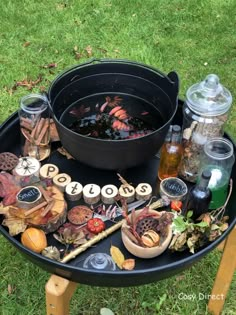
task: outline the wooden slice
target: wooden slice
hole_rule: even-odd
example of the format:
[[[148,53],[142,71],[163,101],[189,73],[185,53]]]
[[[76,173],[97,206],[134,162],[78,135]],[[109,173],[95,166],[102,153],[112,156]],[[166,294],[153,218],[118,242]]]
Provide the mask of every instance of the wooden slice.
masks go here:
[[[53,178],[53,182],[56,187],[61,191],[63,192],[65,191],[65,187],[71,182],[71,178],[68,174],[64,173],[61,173],[59,174],[54,177]]]
[[[25,209],[30,209],[34,207],[42,202],[42,195],[40,190],[35,186],[28,186],[21,189],[16,196],[16,203],[18,207]]]
[[[88,184],[84,186],[83,191],[83,197],[85,202],[89,204],[93,204],[97,203],[100,199],[100,194],[101,190],[99,186],[95,184]]]
[[[115,202],[115,198],[118,194],[118,189],[115,185],[109,184],[104,186],[103,186],[101,190],[101,198],[103,202],[103,203],[108,204],[113,204]]]
[[[72,201],[78,201],[81,197],[82,195],[83,187],[79,182],[73,181],[66,186],[65,191],[67,198]]]
[[[124,184],[120,186],[119,191],[120,196],[125,198],[127,202],[128,203],[133,202],[135,198],[135,188],[132,186],[128,184]]]
[[[59,170],[57,166],[53,164],[47,164],[43,165],[40,169],[40,177],[44,179],[47,178],[52,178],[59,174]]]
[[[31,185],[39,181],[39,177],[40,163],[38,160],[32,157],[26,156],[28,157],[25,157],[19,158],[19,161],[17,165],[13,170],[12,172],[14,176],[15,176],[17,181],[19,181],[22,187],[24,186]]]
[[[136,192],[136,199],[139,200],[149,200],[151,198],[152,194],[152,188],[150,184],[146,183],[142,183],[138,184],[138,185],[135,190]]]
[[[46,233],[50,233],[56,231],[61,225],[65,223],[67,214],[66,209],[67,211],[67,204],[64,198],[64,195],[57,187],[53,186],[47,186],[46,191],[52,200],[54,202],[50,202],[46,205],[34,213],[28,218],[27,219],[27,223],[28,225],[37,227],[41,229]],[[50,206],[50,210],[46,212],[48,206]]]

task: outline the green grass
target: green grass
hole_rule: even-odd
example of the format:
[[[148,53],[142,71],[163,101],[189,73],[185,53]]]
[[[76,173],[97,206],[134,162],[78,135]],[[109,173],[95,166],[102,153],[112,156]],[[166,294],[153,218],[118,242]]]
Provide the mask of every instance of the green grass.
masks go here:
[[[209,73],[216,73],[222,82],[232,93],[235,99],[236,81],[236,46],[235,23],[236,0],[187,1],[181,0],[109,0],[58,1],[52,0],[31,1],[4,0],[0,2],[0,117],[1,123],[12,113],[18,109],[20,97],[31,92],[23,87],[18,87],[15,91],[11,90],[15,83],[24,79],[35,80],[41,75],[43,81],[31,90],[37,92],[47,88],[58,73],[73,65],[86,61],[89,57],[96,58],[121,58],[134,60],[151,65],[166,73],[176,70],[180,78],[180,96],[184,97],[187,88],[194,83],[200,81]],[[83,285],[79,285],[71,303],[71,314],[76,315],[80,314],[97,315],[101,307],[109,307],[117,314],[156,314],[155,308],[161,304],[159,300],[164,300],[158,314],[168,315],[179,314],[206,314],[207,299],[189,301],[179,299],[179,292],[198,296],[199,292],[206,294],[210,293],[220,257],[219,253],[213,252],[190,269],[180,275],[157,283],[139,287],[120,289],[97,288]],[[4,239],[0,236],[0,315],[7,315],[41,315],[45,314],[44,285],[49,277],[47,273],[27,261]],[[226,301],[223,314],[236,314],[236,280],[235,277]],[[235,138],[236,136],[236,112],[234,104],[226,129]],[[51,63],[58,63],[57,67],[50,69],[42,67]],[[76,60],[75,45],[82,57]],[[92,49],[92,57],[85,50],[89,45]]]

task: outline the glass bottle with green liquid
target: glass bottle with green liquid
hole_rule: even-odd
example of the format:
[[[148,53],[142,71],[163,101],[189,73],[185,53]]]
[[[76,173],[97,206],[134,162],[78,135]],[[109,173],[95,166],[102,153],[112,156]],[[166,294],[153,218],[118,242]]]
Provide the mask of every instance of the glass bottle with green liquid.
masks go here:
[[[212,175],[208,186],[212,193],[212,198],[208,209],[215,209],[223,206],[227,198],[228,192],[228,187],[232,169],[235,160],[234,155],[234,150],[233,145],[230,140],[222,137],[216,137],[218,138],[213,138],[207,141],[204,146],[204,151],[201,156],[201,158],[199,174],[201,174],[203,170],[207,170],[211,172]]]

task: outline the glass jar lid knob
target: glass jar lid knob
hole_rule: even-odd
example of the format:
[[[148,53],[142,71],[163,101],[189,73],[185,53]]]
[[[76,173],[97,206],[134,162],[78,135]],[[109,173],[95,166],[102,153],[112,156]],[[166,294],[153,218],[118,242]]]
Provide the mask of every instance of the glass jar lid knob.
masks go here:
[[[221,84],[218,76],[214,74],[208,74],[205,80],[190,87],[187,91],[187,98],[186,100],[189,107],[196,113],[208,116],[219,115],[223,114],[228,111],[232,103],[232,96],[230,92]]]

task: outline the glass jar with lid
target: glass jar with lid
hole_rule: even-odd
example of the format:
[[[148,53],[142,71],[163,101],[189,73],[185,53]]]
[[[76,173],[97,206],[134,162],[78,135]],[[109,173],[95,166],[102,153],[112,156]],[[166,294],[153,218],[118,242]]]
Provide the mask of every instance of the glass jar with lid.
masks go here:
[[[183,150],[183,154],[179,169],[179,176],[188,181],[192,182],[196,182],[198,174],[200,159],[200,155],[206,142],[213,137],[219,137],[223,135],[224,131],[224,125],[227,120],[232,101],[232,96],[228,89],[227,89],[220,84],[218,76],[214,74],[209,74],[205,79],[205,80],[190,87],[187,91],[186,100],[183,106],[183,134],[182,138]]]
[[[199,175],[206,170],[211,172],[211,177],[208,188],[209,187],[212,193],[212,198],[210,204],[209,209],[215,209],[223,206],[227,198],[229,182],[232,170],[233,165],[235,161],[233,145],[231,141],[226,138],[220,137],[215,137],[217,138],[212,138],[207,141],[204,146],[204,150],[201,154],[200,160]]]

